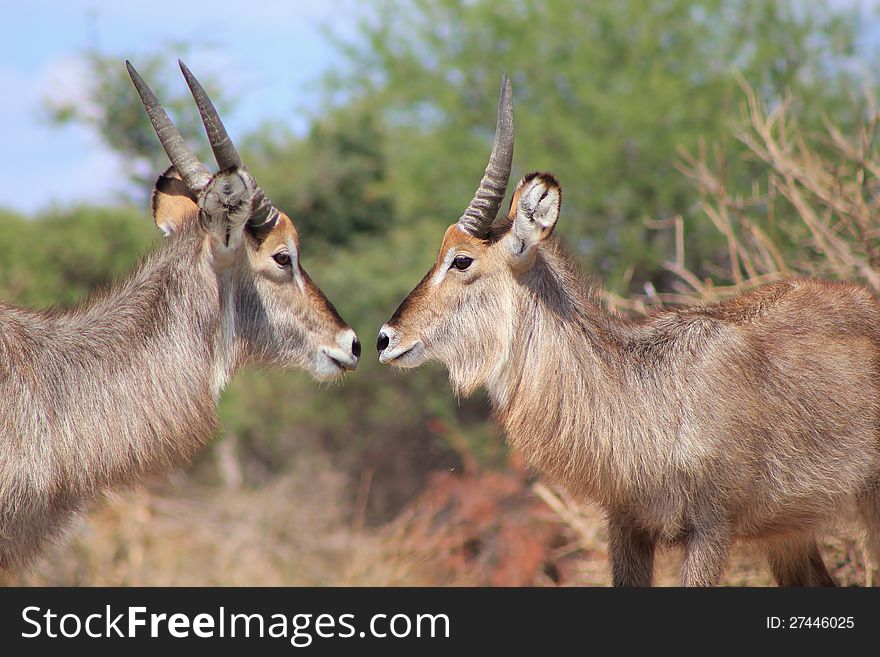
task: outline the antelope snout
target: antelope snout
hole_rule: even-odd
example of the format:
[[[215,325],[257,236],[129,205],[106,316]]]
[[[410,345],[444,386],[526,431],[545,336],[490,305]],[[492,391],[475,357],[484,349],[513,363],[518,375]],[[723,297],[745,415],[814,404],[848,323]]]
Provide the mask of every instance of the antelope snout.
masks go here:
[[[335,344],[321,347],[319,351],[319,356],[326,366],[322,366],[322,362],[318,363],[319,376],[323,378],[334,378],[347,370],[353,370],[357,367],[361,353],[361,343],[352,329],[346,328],[336,333]]]
[[[384,352],[390,347],[392,351],[399,337],[396,329],[388,324],[384,324],[381,328],[377,338],[376,346],[381,360]]]
[[[386,324],[381,329],[377,338],[377,348],[380,362],[401,367],[415,367],[425,361],[424,347],[420,339],[410,343],[396,328]]]
[[[390,340],[389,336],[383,331],[381,331],[378,336],[377,341],[377,350],[380,354],[388,347]]]

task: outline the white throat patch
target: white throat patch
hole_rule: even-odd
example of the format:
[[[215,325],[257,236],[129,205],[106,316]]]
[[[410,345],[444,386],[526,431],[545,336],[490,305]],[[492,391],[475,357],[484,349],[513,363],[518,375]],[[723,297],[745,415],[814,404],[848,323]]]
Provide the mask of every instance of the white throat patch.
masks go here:
[[[232,376],[235,360],[235,337],[236,333],[235,316],[235,311],[232,294],[228,285],[223,297],[223,305],[219,331],[215,341],[215,359],[213,364],[211,380],[213,394],[215,401],[219,400],[220,395],[227,385]]]

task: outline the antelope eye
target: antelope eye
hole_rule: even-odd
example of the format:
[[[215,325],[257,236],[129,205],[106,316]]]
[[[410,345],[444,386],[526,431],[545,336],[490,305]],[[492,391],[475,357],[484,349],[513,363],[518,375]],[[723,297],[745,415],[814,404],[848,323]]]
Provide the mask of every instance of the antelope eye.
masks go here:
[[[286,251],[282,251],[273,255],[272,257],[276,264],[282,268],[287,267],[291,264],[291,258],[290,254]]]
[[[452,261],[452,266],[461,271],[466,270],[470,266],[473,261],[473,258],[463,255],[457,255]]]

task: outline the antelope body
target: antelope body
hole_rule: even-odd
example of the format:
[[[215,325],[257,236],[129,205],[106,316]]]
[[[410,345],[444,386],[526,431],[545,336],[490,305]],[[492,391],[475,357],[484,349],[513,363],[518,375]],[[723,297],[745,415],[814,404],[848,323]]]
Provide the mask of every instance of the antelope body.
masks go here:
[[[219,394],[237,368],[246,363],[280,367],[303,366],[319,379],[332,379],[357,366],[360,348],[357,338],[298,263],[298,235],[291,220],[272,206],[240,161],[206,93],[181,63],[203,118],[221,172],[212,176],[190,151],[148,87],[129,64],[129,71],[173,166],[158,179],[152,200],[155,222],[170,237],[126,280],[69,311],[32,311],[0,304],[0,568],[26,565],[47,541],[61,532],[75,514],[111,487],[136,483],[146,475],[164,471],[184,462],[210,439],[216,428],[216,406]]]
[[[684,585],[716,585],[734,541],[759,542],[779,585],[833,585],[815,541],[843,511],[855,506],[864,521],[876,564],[880,556],[880,299],[859,285],[815,280],[793,280],[762,287],[719,304],[659,312],[636,322],[609,311],[551,236],[561,207],[561,188],[550,173],[530,173],[516,187],[507,217],[495,218],[511,169],[514,123],[508,81],[504,81],[494,150],[476,198],[460,221],[448,228],[435,265],[382,329],[378,342],[381,362],[412,368],[431,358],[446,364],[454,390],[465,395],[484,384],[511,445],[539,469],[563,483],[578,497],[598,503],[607,514],[612,578],[615,585],[651,585],[655,549],[662,544],[683,544],[685,555],[680,579]]]

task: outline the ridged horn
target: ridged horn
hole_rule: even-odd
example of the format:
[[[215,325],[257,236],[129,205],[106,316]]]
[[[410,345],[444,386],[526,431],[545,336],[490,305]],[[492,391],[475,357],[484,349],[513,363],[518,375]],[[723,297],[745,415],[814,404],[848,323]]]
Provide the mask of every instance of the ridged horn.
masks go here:
[[[137,90],[156,133],[165,151],[181,178],[189,189],[196,194],[208,184],[211,178],[210,172],[187,147],[182,137],[153,92],[127,59],[126,66],[129,74]]]
[[[473,199],[457,223],[461,229],[477,237],[484,237],[495,218],[505,194],[511,171],[514,145],[514,113],[511,83],[508,75],[503,75],[493,147],[484,175]]]
[[[184,63],[178,59],[179,66],[195,100],[213,152],[218,166],[222,170],[232,168],[238,168],[242,166],[241,160],[223,124],[215,107],[202,86]]]

